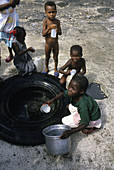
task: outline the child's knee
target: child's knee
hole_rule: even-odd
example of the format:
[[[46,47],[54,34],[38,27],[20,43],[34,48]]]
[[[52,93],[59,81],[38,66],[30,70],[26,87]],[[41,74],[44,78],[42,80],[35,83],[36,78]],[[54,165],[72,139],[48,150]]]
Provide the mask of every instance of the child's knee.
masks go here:
[[[62,78],[60,80],[60,84],[62,84],[66,83],[66,79]]]
[[[60,84],[64,84],[64,81],[60,79]]]

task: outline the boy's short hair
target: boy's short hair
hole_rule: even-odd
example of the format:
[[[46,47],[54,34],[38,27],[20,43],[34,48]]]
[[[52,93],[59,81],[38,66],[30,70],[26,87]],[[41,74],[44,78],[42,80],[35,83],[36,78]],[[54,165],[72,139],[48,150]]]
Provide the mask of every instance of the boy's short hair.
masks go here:
[[[45,11],[46,11],[46,7],[49,6],[54,6],[54,7],[56,11],[56,4],[52,1],[47,1],[44,6]]]
[[[85,76],[81,75],[74,75],[72,79],[74,81],[80,85],[80,90],[83,91],[83,89],[85,93],[86,92],[88,85],[88,80]]]
[[[82,52],[82,47],[79,45],[73,45],[70,49],[70,53],[71,55],[73,51],[78,51],[78,53],[82,56],[83,55]]]

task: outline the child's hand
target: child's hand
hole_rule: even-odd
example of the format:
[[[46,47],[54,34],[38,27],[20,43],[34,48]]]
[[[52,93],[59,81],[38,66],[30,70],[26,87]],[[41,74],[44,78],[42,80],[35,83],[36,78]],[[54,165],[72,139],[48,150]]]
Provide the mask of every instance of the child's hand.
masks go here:
[[[70,71],[72,70],[67,70],[66,75],[70,75]]]
[[[29,47],[28,50],[28,51],[35,52],[35,49],[33,47]]]
[[[65,130],[67,131],[63,132],[62,136],[59,138],[64,139],[65,139],[69,137],[71,134],[71,130]]]
[[[56,33],[58,33],[58,28],[56,26]]]
[[[52,24],[51,26],[50,24],[50,29],[56,29],[57,27],[57,25],[56,24]]]

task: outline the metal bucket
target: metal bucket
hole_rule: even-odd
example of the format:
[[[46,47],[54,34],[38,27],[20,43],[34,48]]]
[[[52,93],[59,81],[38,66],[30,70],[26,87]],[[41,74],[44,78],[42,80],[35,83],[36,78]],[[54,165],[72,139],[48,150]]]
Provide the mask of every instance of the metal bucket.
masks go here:
[[[52,125],[48,127],[43,130],[43,134],[45,137],[45,141],[48,152],[53,155],[61,155],[65,154],[69,152],[71,147],[71,139],[70,137],[66,139],[60,139],[60,137],[63,133],[64,131],[72,129],[70,127],[70,126],[59,124],[55,125]]]

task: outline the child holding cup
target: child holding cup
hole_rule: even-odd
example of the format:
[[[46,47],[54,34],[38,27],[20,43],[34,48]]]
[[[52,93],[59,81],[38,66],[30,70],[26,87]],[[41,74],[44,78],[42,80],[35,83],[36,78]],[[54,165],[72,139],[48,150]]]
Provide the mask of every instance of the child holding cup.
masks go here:
[[[83,53],[82,55],[82,47],[78,45],[73,45],[70,49],[70,53],[71,59],[68,60],[65,65],[64,65],[59,69],[59,73],[63,74],[63,75],[60,80],[60,84],[64,85],[66,82],[66,80],[69,75],[73,75],[75,74],[80,75],[84,75],[86,73],[86,69],[85,60],[86,59],[82,58]],[[67,69],[67,71],[64,70]]]
[[[58,35],[61,35],[62,33],[60,24],[60,20],[56,19],[57,10],[56,8],[56,4],[52,1],[48,1],[47,3],[46,1],[44,8],[45,6],[45,11],[46,17],[43,21],[43,25],[42,36],[45,37],[45,42],[46,40],[45,47],[45,67],[46,67],[44,71],[41,73],[48,73],[49,71],[49,62],[51,51],[53,52],[53,57],[55,64],[54,73],[55,77],[58,77],[59,75],[57,68],[58,64],[59,45],[58,40]]]

